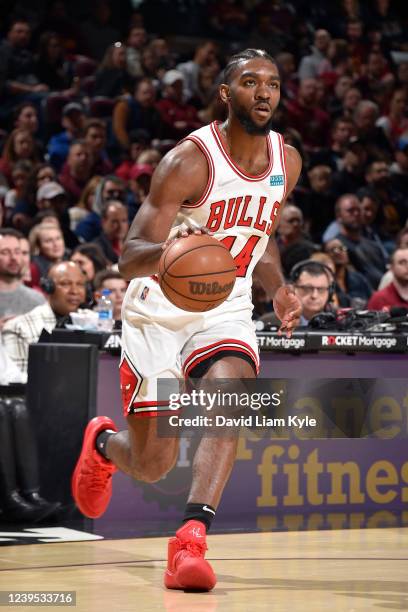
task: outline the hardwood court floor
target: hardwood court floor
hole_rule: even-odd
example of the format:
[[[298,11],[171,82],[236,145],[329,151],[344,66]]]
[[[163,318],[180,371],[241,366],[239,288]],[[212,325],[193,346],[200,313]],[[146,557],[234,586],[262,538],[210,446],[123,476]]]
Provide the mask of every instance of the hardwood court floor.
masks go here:
[[[408,610],[408,529],[379,529],[214,535],[210,537],[208,555],[218,576],[218,584],[214,592],[201,594],[166,591],[161,584],[165,561],[166,538],[107,540],[19,546],[5,546],[0,549],[0,590],[75,590],[77,594],[77,610],[87,612],[106,610],[141,612],[156,610],[176,612],[249,612],[261,610],[279,612],[340,612]],[[32,612],[33,607],[18,607]]]

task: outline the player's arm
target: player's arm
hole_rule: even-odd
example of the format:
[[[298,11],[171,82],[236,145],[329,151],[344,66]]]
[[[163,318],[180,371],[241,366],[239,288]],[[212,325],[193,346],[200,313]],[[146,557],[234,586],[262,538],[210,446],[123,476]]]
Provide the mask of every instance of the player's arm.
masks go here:
[[[153,176],[149,194],[141,206],[130,228],[119,263],[119,269],[122,275],[128,280],[137,277],[148,276],[157,273],[159,260],[163,251],[162,247],[166,241],[177,214],[183,203],[198,201],[205,189],[208,177],[208,169],[206,159],[192,141],[184,141],[167,154],[160,163]]]
[[[301,305],[292,288],[285,286],[281,265],[280,253],[274,235],[272,235],[269,240],[266,251],[254,270],[254,274],[261,282],[269,298],[273,300],[274,310],[281,322],[279,333],[285,332],[289,338],[293,331],[299,323],[301,312]],[[298,180],[301,171],[302,163],[301,158],[297,150],[291,146],[285,145],[287,176],[288,183],[287,196],[292,192]],[[287,199],[280,207],[278,222],[284,205]]]

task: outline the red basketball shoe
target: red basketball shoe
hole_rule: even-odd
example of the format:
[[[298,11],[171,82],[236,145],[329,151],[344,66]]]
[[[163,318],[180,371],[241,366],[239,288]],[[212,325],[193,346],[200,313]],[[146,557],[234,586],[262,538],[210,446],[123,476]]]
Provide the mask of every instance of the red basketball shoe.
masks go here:
[[[174,589],[209,591],[214,588],[216,581],[216,577],[209,563],[203,558],[207,549],[206,540],[206,530],[204,524],[195,520],[190,520],[183,525],[176,533],[176,537],[170,538],[168,545],[168,563],[164,578],[164,583],[167,588]]]
[[[109,503],[112,492],[112,475],[117,469],[115,465],[110,461],[106,459],[96,450],[95,443],[98,434],[105,430],[110,429],[117,432],[117,428],[111,419],[107,417],[95,417],[88,424],[84,434],[84,438],[81,453],[72,477],[72,494],[78,508],[84,515],[90,518],[98,518],[104,513]]]

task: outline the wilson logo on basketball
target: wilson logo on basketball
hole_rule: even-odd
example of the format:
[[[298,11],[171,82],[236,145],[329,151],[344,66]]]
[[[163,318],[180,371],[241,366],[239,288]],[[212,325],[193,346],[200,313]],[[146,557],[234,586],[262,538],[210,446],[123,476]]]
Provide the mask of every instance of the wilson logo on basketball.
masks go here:
[[[229,293],[233,289],[234,281],[221,286],[218,282],[206,283],[205,282],[189,281],[190,294],[195,295],[213,295]]]

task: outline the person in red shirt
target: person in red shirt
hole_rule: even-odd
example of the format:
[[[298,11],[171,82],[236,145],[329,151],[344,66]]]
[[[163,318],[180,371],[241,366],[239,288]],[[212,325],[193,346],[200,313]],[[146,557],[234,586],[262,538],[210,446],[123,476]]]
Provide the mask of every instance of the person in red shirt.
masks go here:
[[[371,310],[389,310],[391,307],[400,306],[408,308],[408,248],[399,248],[392,254],[390,262],[390,268],[393,273],[394,278],[392,282],[383,289],[373,293],[366,307]]]
[[[163,87],[163,98],[156,105],[158,110],[165,125],[165,137],[179,140],[185,136],[193,130],[198,128],[202,125],[198,117],[196,108],[191,105],[184,102],[183,97],[184,78],[182,73],[176,70],[169,70],[164,76],[162,81]]]

